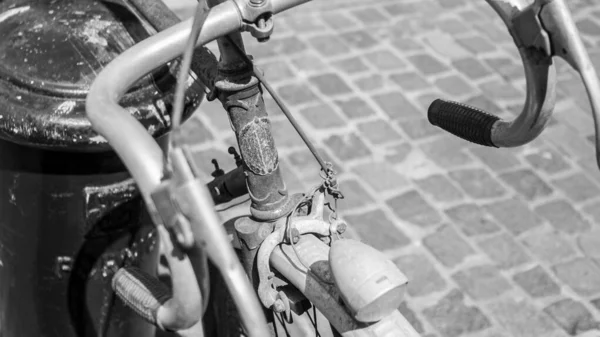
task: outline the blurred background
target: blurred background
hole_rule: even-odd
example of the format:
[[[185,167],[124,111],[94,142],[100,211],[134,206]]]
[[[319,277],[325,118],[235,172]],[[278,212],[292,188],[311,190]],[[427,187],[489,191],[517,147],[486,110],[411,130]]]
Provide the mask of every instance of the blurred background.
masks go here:
[[[469,103],[511,120],[523,108],[525,84],[520,58],[504,25],[485,1],[451,0],[318,0],[275,18],[275,33],[269,43],[259,44],[246,35],[246,46],[317,146],[340,173],[342,191],[346,196],[339,209],[351,225],[350,234],[387,253],[410,279],[406,303],[400,309],[424,337],[508,337],[569,336],[577,327],[600,319],[600,174],[595,166],[594,133],[589,104],[579,78],[564,62],[557,60],[558,96],[553,124],[534,143],[515,149],[482,148],[443,133],[429,124],[426,117],[427,107],[437,97]],[[194,118],[186,123],[199,162],[208,173],[214,169],[210,161],[215,157],[226,171],[235,165],[226,148],[236,144],[225,113],[216,102],[204,103]],[[271,98],[266,96],[284,176],[292,192],[304,191],[319,181],[319,167]],[[596,67],[600,70],[600,2],[567,0]],[[194,0],[165,0],[182,17],[193,15]]]

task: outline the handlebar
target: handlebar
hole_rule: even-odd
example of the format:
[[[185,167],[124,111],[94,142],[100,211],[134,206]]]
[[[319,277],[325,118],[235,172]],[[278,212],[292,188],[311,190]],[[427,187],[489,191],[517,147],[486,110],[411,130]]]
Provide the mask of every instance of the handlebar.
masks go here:
[[[523,63],[527,87],[526,91],[527,97],[522,111],[517,118],[512,121],[505,121],[480,109],[449,101],[437,100],[432,103],[428,110],[428,118],[431,124],[435,125],[461,138],[484,146],[503,147],[514,147],[523,145],[535,139],[544,129],[548,123],[553,112],[555,101],[556,71],[552,61],[552,56],[539,49],[521,45],[522,27],[514,22],[526,8],[527,1],[519,0],[486,0],[501,17],[519,48],[519,52]]]
[[[598,166],[600,167],[600,119],[598,115],[600,108],[600,83],[564,0],[523,0],[486,0],[501,17],[519,50],[523,62],[527,84],[527,97],[521,114],[512,122],[507,122],[482,110],[454,102],[435,100],[428,109],[428,118],[430,122],[461,138],[481,145],[499,147],[511,147],[523,145],[539,136],[548,123],[554,109],[556,77],[552,57],[559,56],[566,60],[581,76],[590,100],[596,133],[596,154]]]
[[[136,182],[154,222],[159,226],[163,222],[152,197],[153,193],[160,187],[163,176],[163,153],[160,147],[141,124],[126,110],[118,104],[120,99],[135,82],[157,67],[174,59],[183,52],[192,28],[192,20],[190,19],[165,30],[135,45],[120,55],[102,70],[93,83],[87,96],[86,105],[87,116],[95,130],[105,138],[121,159]],[[258,299],[250,294],[252,288],[228,241],[225,231],[218,222],[218,216],[210,209],[214,204],[204,186],[198,184],[188,183],[179,188],[187,196],[181,205],[185,207],[193,227],[194,236],[206,242],[209,256],[220,269],[242,315],[242,319],[250,336],[264,336],[268,334],[265,319]],[[245,0],[229,0],[211,8],[207,16],[196,45],[203,45],[213,40],[244,28],[247,22],[253,23],[253,15],[257,14]],[[276,14],[311,0],[269,0],[270,14]],[[131,299],[132,304],[145,302],[149,297],[144,296],[137,299]],[[155,314],[152,310],[146,313],[151,316]]]

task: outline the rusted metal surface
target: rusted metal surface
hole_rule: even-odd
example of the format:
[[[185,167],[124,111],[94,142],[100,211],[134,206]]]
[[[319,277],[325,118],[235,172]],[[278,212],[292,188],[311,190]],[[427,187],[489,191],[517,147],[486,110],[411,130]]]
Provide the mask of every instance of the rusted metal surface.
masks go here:
[[[149,25],[135,16],[126,7],[113,3],[106,4],[93,0],[81,1],[72,0],[56,1],[43,0],[37,1],[13,0],[0,2],[0,33],[4,37],[0,42],[0,104],[3,108],[0,112],[0,137],[14,142],[41,147],[59,148],[71,151],[104,151],[110,149],[105,140],[94,132],[86,118],[84,109],[85,97],[92,82],[99,71],[124,50],[148,36],[152,31]],[[160,68],[137,83],[122,100],[122,104],[155,136],[164,134],[170,125],[169,109],[171,104],[174,78],[177,67],[176,62]],[[203,95],[202,86],[190,77],[188,85],[196,90],[189,90],[186,102],[186,115],[190,114]]]
[[[253,216],[259,219],[268,221],[277,219],[289,213],[292,207],[286,186],[284,182],[279,168],[277,152],[271,131],[269,120],[258,82],[251,75],[250,68],[237,68],[235,71],[220,69],[220,76],[215,85],[219,93],[219,98],[227,111],[233,128],[235,132],[242,157],[244,158],[249,193],[252,200],[251,211]]]

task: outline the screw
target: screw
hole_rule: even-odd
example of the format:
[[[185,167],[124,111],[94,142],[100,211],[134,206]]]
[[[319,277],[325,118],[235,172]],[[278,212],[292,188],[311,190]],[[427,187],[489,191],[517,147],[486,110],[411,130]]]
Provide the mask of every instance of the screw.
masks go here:
[[[343,221],[339,221],[336,226],[337,226],[337,231],[340,235],[341,234],[345,232],[347,228],[347,224],[344,222]]]
[[[250,4],[254,5],[255,6],[259,6],[264,4],[266,0],[249,0]]]
[[[281,299],[277,299],[273,305],[273,309],[276,313],[280,313],[284,311],[285,309],[285,307]]]

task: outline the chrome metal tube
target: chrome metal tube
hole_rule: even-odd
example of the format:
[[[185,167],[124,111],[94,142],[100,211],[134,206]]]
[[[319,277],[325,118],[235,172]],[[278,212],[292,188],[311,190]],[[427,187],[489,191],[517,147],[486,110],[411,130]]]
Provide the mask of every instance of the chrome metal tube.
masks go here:
[[[553,64],[552,57],[532,48],[518,48],[524,67],[524,71],[527,83],[526,93],[527,97],[522,111],[516,119],[509,122],[501,120],[497,121],[492,129],[491,140],[497,147],[514,147],[526,144],[536,138],[544,129],[549,121],[554,109],[555,99],[556,71]],[[518,35],[512,20],[532,4],[530,0],[485,0],[494,9],[504,22],[513,37]]]
[[[494,144],[499,147],[514,147],[523,145],[535,139],[544,130],[552,115],[554,110],[555,98],[556,75],[555,68],[550,57],[544,58],[538,50],[521,48],[519,50],[522,58],[527,85],[526,92],[526,100],[522,111],[517,118],[512,121],[499,120],[493,125],[491,133],[491,139]]]

